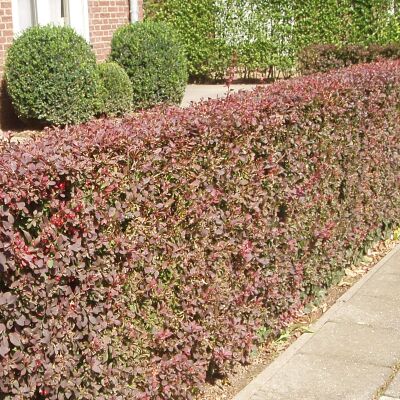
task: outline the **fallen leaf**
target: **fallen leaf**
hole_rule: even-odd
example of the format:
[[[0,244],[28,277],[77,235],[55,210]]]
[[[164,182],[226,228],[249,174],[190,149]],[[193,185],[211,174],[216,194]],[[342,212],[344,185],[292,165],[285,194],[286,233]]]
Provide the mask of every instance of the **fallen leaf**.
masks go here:
[[[345,271],[346,276],[353,277],[355,277],[357,275],[352,269],[348,268],[346,268]]]

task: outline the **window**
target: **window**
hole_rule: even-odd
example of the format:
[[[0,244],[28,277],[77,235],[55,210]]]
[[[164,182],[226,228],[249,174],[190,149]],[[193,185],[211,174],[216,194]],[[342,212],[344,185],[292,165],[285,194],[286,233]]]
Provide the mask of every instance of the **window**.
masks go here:
[[[17,35],[27,28],[36,25],[42,25],[53,24],[59,26],[71,26],[88,41],[89,39],[88,16],[88,11],[87,0],[12,0],[13,23],[14,29],[14,34]]]
[[[52,0],[49,5],[50,5],[49,13],[50,21],[54,22],[56,25],[60,25],[62,26],[66,25],[66,21],[67,22],[65,17],[66,13],[66,4],[69,2],[62,0]]]
[[[13,19],[14,33],[18,33],[36,24],[37,22],[37,16],[35,12],[35,4],[34,0],[13,0]]]

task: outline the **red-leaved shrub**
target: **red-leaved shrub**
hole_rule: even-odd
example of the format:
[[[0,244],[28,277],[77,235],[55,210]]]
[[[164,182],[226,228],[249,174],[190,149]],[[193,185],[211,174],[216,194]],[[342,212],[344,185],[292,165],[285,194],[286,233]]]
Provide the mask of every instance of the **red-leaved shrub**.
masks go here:
[[[234,363],[245,362],[262,337],[278,333],[313,295],[326,286],[357,257],[372,234],[400,221],[399,173],[400,149],[400,61],[354,66],[339,71],[282,82],[252,92],[233,95],[227,99],[206,102],[189,109],[159,108],[121,121],[98,121],[62,130],[50,130],[46,136],[25,144],[3,146],[0,164],[0,399],[189,399],[207,379],[227,371]]]
[[[374,62],[386,59],[393,60],[400,59],[400,44],[394,43],[385,45],[371,45],[367,47],[360,45],[347,45],[339,46],[331,44],[317,44],[308,46],[301,50],[298,56],[298,68],[301,74],[305,75],[312,74],[319,72],[326,72],[331,70],[345,67],[356,64]]]

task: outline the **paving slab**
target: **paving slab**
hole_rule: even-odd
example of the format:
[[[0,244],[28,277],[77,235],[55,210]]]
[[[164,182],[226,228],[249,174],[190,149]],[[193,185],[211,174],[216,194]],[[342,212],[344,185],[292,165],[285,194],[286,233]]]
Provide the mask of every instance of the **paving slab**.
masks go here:
[[[231,85],[229,89],[226,85],[217,84],[213,85],[191,84],[193,85],[187,85],[182,103],[181,104],[182,107],[187,107],[194,103],[209,99],[224,98],[226,97],[228,93],[234,93],[242,90],[246,91],[248,90],[252,90],[258,85],[252,84],[237,84]]]
[[[380,273],[377,273],[373,280],[368,281],[360,290],[358,294],[363,295],[372,296],[382,298],[389,298],[396,301],[400,302],[400,275],[388,273],[384,273],[380,271]]]
[[[371,296],[359,295],[353,297],[341,307],[332,319],[335,322],[352,322],[358,324],[381,328],[392,329],[400,333],[400,313],[392,312],[399,306],[399,302],[395,299],[387,297],[377,297]]]
[[[234,398],[234,400],[334,400],[338,399],[349,400],[371,400],[376,394],[392,377],[393,369],[400,361],[400,244],[379,262],[372,270],[344,294],[311,328],[312,333],[306,333],[299,338],[282,354]],[[399,397],[397,376],[383,395],[392,400]]]
[[[393,398],[400,398],[400,371],[395,377],[387,389],[385,393],[385,395]]]
[[[389,377],[392,371],[390,368],[368,364],[362,364],[340,359],[321,357],[310,354],[298,354],[263,387],[250,396],[248,400],[362,400],[371,399],[380,385]]]
[[[339,323],[333,322],[328,322],[315,334],[313,338],[304,345],[300,351],[301,353],[318,355],[327,358],[332,357],[346,361],[371,364],[382,366],[392,367],[400,358],[400,336],[398,331],[373,327],[370,326],[346,322]]]
[[[400,257],[395,254],[385,263],[381,269],[380,268],[379,274],[393,274],[400,275]]]

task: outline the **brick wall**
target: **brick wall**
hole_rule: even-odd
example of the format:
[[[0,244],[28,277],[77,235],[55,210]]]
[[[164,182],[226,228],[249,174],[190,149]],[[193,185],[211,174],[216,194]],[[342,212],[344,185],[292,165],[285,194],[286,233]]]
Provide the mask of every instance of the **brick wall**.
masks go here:
[[[0,0],[0,129],[7,129],[15,127],[17,123],[17,120],[6,91],[3,79],[4,65],[7,50],[13,39],[12,9],[12,0]]]
[[[12,12],[11,0],[0,0],[0,77],[3,71],[3,70],[6,51],[8,47],[12,41],[13,37]]]
[[[117,28],[129,22],[130,13],[129,6],[129,0],[89,0],[89,19],[90,41],[97,56],[100,61],[105,59],[109,53],[110,49],[110,44],[113,33]],[[142,5],[143,1],[139,0],[140,19],[142,18],[143,12]]]

